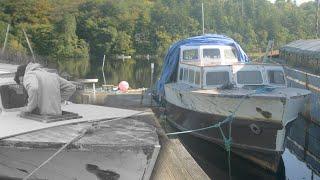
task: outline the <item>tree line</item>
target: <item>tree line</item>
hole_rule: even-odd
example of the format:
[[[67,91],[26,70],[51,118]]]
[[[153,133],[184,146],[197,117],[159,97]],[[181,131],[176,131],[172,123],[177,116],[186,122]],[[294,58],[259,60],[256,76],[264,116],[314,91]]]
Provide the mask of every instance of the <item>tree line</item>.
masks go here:
[[[23,34],[22,29],[26,31],[36,54],[49,57],[54,61],[58,59],[100,57],[104,55],[111,56],[123,54],[128,55],[144,55],[149,54],[163,56],[170,45],[179,39],[202,34],[201,2],[196,0],[66,0],[0,0],[0,43],[2,48],[5,37],[7,25],[11,24],[6,51],[17,52],[24,54],[29,54],[28,46]],[[248,52],[262,52],[266,47],[268,40],[274,40],[275,46],[279,47],[293,40],[315,38],[316,14],[316,2],[310,2],[297,6],[293,0],[278,0],[273,4],[265,0],[204,0],[205,33],[213,33],[224,34],[233,38]]]

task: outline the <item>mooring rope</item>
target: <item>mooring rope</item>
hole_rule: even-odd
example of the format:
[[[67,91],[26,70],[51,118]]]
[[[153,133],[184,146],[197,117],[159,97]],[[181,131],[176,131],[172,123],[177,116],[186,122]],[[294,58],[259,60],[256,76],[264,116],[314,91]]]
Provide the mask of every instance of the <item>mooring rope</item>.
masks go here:
[[[235,114],[239,109],[244,100],[250,96],[255,94],[259,94],[273,91],[276,88],[270,87],[263,87],[255,90],[254,92],[250,93],[244,95],[240,102],[236,107],[233,112],[222,121],[219,122],[209,126],[202,128],[195,129],[182,131],[170,133],[167,133],[168,136],[175,135],[191,133],[201,131],[210,129],[215,128],[219,128],[221,134],[223,139],[225,148],[228,154],[228,162],[229,174],[229,178],[230,180],[232,179],[231,174],[231,156],[232,136],[232,123],[234,119]],[[229,123],[228,134],[228,139],[225,135],[221,127],[221,126],[226,123]]]

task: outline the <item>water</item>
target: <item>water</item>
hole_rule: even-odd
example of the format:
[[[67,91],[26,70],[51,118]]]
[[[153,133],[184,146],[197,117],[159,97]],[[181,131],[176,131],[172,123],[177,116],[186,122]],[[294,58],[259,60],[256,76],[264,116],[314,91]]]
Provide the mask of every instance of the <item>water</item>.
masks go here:
[[[151,60],[143,59],[138,59],[118,60],[106,59],[104,68],[104,72],[106,80],[106,84],[111,84],[116,85],[122,81],[127,81],[130,85],[131,88],[135,88],[150,87],[151,77],[151,63],[155,64],[153,83],[159,77],[161,70],[161,65],[162,59],[149,59]],[[99,79],[98,84],[99,85],[103,84],[104,82],[102,70],[102,60],[95,60],[82,59],[78,60],[66,60],[58,62],[58,66],[59,72],[66,72],[71,75],[74,79],[81,78],[95,78]]]

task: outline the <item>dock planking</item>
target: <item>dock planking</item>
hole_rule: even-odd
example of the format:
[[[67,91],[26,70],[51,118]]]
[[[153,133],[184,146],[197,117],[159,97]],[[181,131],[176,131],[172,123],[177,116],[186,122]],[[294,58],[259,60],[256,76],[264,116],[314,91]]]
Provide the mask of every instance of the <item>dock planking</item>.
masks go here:
[[[156,163],[154,169],[152,177],[153,180],[182,180],[195,179],[199,179],[203,180],[210,179],[207,175],[196,162],[184,147],[181,143],[179,139],[170,139],[162,144],[162,148],[159,155]]]

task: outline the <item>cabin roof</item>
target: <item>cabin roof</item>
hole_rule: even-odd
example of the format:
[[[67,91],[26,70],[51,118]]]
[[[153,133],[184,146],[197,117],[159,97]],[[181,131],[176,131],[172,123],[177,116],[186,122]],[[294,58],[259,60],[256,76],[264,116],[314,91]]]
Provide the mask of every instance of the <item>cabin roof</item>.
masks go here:
[[[299,40],[291,42],[287,44],[280,48],[282,50],[290,51],[295,52],[309,52],[320,53],[320,39],[309,39],[307,40]]]
[[[0,75],[3,74],[8,73],[12,73],[16,72],[18,66],[16,65],[8,64],[0,63]]]

